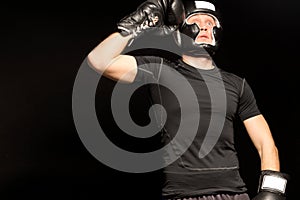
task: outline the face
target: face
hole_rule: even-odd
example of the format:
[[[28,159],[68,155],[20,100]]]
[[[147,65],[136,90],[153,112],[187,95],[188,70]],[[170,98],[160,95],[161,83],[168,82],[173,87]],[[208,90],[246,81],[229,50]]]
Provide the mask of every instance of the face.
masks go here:
[[[213,28],[215,25],[216,27],[216,23],[213,17],[209,15],[201,13],[196,13],[194,14],[193,14],[186,19],[186,23],[192,25],[192,24],[196,24],[199,27],[200,31],[196,38],[195,39],[195,43],[199,44],[204,43],[210,44],[214,45]]]

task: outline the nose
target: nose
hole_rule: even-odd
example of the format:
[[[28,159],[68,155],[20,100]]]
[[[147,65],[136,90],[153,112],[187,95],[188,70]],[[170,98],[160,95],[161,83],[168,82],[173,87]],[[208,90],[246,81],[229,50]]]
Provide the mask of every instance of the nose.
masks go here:
[[[203,27],[199,26],[201,32],[202,31],[207,31],[207,27],[205,26],[201,26]]]

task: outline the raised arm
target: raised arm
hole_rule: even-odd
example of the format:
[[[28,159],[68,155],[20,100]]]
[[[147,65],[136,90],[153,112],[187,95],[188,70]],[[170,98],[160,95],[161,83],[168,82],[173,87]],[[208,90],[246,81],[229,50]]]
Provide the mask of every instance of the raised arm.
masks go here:
[[[163,35],[170,34],[177,29],[179,24],[184,20],[184,9],[181,0],[148,0],[144,2],[132,13],[120,20],[117,26],[120,32],[113,33],[105,39],[88,54],[88,61],[90,66],[98,72],[111,79],[116,80],[120,80],[124,82],[131,82],[134,80],[137,73],[137,64],[135,59],[133,56],[121,54],[125,48],[137,37],[149,30],[154,30],[154,33],[158,35]]]
[[[131,35],[126,36],[122,36],[120,33],[116,32],[117,33],[113,33],[105,39],[88,54],[88,59],[89,65],[99,73],[111,79],[115,80],[119,80],[125,82],[132,82],[134,79],[137,72],[137,65],[134,57],[129,55],[122,55],[122,53],[131,38]]]

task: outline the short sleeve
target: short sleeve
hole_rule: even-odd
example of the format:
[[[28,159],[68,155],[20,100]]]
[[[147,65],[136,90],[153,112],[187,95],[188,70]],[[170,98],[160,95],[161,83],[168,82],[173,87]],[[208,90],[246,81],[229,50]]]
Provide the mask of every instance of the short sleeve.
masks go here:
[[[255,97],[251,88],[247,81],[244,78],[243,80],[241,92],[238,109],[238,114],[241,120],[243,121],[251,117],[261,114],[259,109],[257,105]]]
[[[162,58],[153,56],[135,56],[135,57],[137,64],[137,74],[135,78],[135,81],[140,82],[144,82],[144,83],[156,81],[159,79],[160,72],[163,60]]]

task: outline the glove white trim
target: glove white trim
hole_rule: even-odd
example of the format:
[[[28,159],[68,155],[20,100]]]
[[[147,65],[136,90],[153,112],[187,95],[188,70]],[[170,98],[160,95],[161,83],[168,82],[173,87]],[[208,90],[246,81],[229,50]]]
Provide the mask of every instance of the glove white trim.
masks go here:
[[[261,186],[261,189],[269,189],[276,190],[282,193],[285,193],[286,188],[287,180],[281,177],[269,175],[264,175],[263,178]]]

